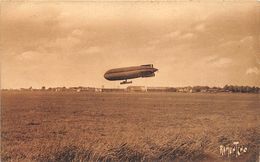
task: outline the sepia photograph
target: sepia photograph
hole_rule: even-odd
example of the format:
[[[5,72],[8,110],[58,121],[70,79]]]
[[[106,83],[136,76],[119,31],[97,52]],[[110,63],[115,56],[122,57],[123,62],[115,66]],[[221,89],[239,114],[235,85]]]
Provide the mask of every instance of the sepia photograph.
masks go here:
[[[1,162],[260,162],[260,1],[254,0],[140,0],[70,0],[66,1],[32,0],[2,0],[0,7],[0,22],[1,64],[0,68],[1,138]]]

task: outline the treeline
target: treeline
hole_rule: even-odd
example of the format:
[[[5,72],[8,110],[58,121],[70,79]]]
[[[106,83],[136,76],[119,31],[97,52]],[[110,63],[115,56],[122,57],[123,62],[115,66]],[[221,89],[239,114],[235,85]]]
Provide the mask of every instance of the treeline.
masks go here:
[[[260,87],[252,86],[238,86],[230,85],[226,85],[223,87],[218,87],[200,86],[192,86],[194,87],[188,86],[190,87],[177,88],[177,92],[190,92],[194,93],[199,92],[206,92],[213,93],[224,92],[241,93],[260,93]]]
[[[234,92],[247,93],[260,93],[260,87],[258,87],[252,86],[254,87],[246,86],[239,86],[229,85],[225,85],[223,88],[224,91],[230,92]]]

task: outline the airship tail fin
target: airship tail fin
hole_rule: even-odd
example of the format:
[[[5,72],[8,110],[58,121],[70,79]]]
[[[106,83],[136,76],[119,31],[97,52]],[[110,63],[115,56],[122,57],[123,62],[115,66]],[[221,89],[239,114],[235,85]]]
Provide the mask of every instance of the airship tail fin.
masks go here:
[[[140,65],[142,66],[149,67],[153,68],[153,64],[148,64],[144,65]]]

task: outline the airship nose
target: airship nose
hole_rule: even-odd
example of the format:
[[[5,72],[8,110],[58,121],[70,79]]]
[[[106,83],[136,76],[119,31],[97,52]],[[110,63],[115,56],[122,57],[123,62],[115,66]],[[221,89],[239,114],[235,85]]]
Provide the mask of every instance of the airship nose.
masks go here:
[[[108,74],[106,72],[104,75],[104,78],[108,80]]]

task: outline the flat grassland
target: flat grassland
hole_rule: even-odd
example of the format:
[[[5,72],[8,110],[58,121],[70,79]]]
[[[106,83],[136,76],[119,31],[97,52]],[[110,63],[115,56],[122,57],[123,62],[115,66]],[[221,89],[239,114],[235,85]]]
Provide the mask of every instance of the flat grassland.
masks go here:
[[[1,147],[1,161],[125,161],[174,161],[178,162],[201,161],[232,161],[255,162],[259,156],[260,136],[260,95],[254,94],[233,94],[221,93],[217,94],[189,93],[98,93],[51,92],[1,92]],[[241,145],[246,146],[249,150],[239,157],[221,157],[219,153],[219,146],[233,143],[235,141],[239,141]]]

